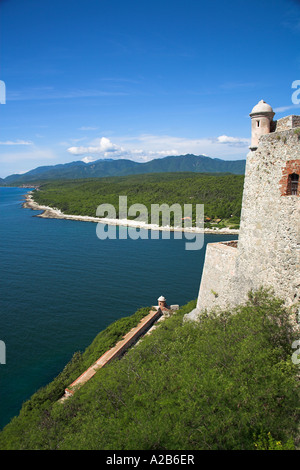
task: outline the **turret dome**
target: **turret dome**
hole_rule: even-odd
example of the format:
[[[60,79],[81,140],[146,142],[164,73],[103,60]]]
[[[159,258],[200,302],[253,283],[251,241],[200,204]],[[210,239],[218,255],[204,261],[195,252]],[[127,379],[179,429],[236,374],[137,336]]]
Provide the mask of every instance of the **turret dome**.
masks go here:
[[[269,113],[273,113],[273,115],[275,114],[273,111],[272,107],[263,100],[260,100],[258,104],[254,106],[250,114],[250,117],[252,114]]]

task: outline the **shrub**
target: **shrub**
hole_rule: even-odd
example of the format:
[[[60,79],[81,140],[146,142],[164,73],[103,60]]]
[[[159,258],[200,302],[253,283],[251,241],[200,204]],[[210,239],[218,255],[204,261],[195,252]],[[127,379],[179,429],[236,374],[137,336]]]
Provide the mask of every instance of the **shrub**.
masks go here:
[[[291,345],[293,341],[293,331],[290,320],[290,312],[284,308],[282,301],[272,296],[266,291],[251,293],[248,303],[231,310],[201,315],[198,322],[183,322],[183,315],[194,308],[196,302],[191,302],[163,322],[150,335],[146,336],[120,360],[116,360],[102,369],[64,404],[57,403],[37,411],[33,421],[18,418],[2,432],[2,447],[27,449],[142,450],[219,450],[292,449],[298,432],[299,406],[299,393],[298,368],[291,362]]]

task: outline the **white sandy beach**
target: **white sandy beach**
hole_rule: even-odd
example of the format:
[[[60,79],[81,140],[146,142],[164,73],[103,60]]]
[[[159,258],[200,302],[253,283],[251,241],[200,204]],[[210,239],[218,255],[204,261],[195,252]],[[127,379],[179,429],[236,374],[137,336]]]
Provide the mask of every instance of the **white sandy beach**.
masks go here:
[[[32,191],[30,191],[25,196],[25,201],[22,207],[34,210],[44,211],[40,214],[36,214],[37,217],[46,218],[51,218],[72,220],[107,224],[125,226],[135,228],[140,228],[148,230],[172,231],[176,231],[194,233],[234,234],[238,234],[239,230],[224,228],[220,229],[216,228],[212,229],[195,227],[174,227],[164,226],[164,227],[153,224],[149,224],[139,221],[124,219],[114,219],[86,216],[66,214],[58,209],[49,207],[49,206],[40,205],[34,201]]]

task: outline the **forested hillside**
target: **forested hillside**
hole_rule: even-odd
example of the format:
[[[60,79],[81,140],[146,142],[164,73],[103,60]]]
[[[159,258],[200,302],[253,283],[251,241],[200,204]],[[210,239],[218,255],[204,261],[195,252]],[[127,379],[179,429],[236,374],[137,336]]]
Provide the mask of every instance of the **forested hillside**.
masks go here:
[[[188,204],[193,204],[193,224],[196,220],[196,204],[204,204],[205,219],[207,228],[217,223],[219,227],[228,226],[234,228],[238,228],[241,209],[244,175],[179,173],[166,173],[162,174],[133,175],[124,177],[98,178],[83,180],[57,181],[41,185],[38,191],[34,191],[34,200],[40,204],[58,208],[66,214],[96,216],[96,208],[103,203],[110,203],[115,207],[118,215],[119,196],[128,196],[128,206],[137,203],[143,204],[147,207],[150,221],[150,214],[151,204],[166,204],[171,205],[177,203],[181,205]]]
[[[88,366],[131,325],[145,314],[147,309],[137,312],[133,318],[119,320],[99,335],[88,349],[82,354],[78,352],[57,378],[46,387],[38,391],[24,404],[20,414],[0,434],[0,449],[121,450],[272,450],[293,449],[298,446],[297,437],[299,413],[299,392],[298,367],[291,361],[291,345],[295,337],[289,319],[290,315],[282,302],[263,291],[251,295],[248,304],[220,313],[207,315],[203,314],[199,323],[183,322],[183,315],[195,307],[195,302],[191,302],[160,324],[150,335],[146,336],[121,359],[114,361],[98,371],[96,375],[63,404],[57,401],[62,395],[64,388]]]
[[[78,161],[62,164],[38,167],[23,174],[14,174],[7,177],[2,181],[3,185],[34,183],[39,183],[43,181],[62,179],[71,179],[88,178],[112,176],[122,176],[134,174],[141,174],[167,172],[208,172],[213,173],[217,172],[237,174],[244,174],[246,160],[225,160],[199,155],[188,155],[170,156],[162,158],[154,159],[148,162],[142,163],[127,159],[110,160],[102,159],[87,163],[82,161]]]

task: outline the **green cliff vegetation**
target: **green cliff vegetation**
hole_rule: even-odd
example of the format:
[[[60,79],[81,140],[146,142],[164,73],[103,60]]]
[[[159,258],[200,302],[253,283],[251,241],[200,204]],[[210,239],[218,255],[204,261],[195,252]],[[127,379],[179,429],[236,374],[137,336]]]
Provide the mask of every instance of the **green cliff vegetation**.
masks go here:
[[[77,353],[59,377],[24,404],[19,416],[13,419],[0,434],[0,449],[42,449],[168,450],[294,449],[298,423],[300,398],[297,366],[291,362],[291,345],[295,338],[290,322],[290,314],[281,301],[273,297],[264,290],[250,296],[247,304],[231,310],[209,315],[203,314],[199,323],[183,322],[183,315],[195,307],[195,302],[191,302],[163,322],[150,335],[146,336],[122,358],[114,361],[102,369],[73,396],[63,403],[56,402],[63,390],[63,384],[67,385],[82,368],[91,364],[98,353],[109,345],[108,330],[103,331],[83,355]],[[136,314],[139,318],[149,309],[143,309]]]
[[[57,181],[41,185],[39,190],[34,192],[34,200],[40,204],[55,207],[67,214],[95,216],[97,207],[103,203],[112,204],[116,209],[118,217],[119,196],[128,196],[128,207],[136,203],[143,204],[147,207],[149,218],[148,222],[151,223],[150,215],[151,204],[166,204],[170,206],[175,203],[180,204],[183,212],[183,204],[193,204],[193,226],[196,221],[196,204],[204,204],[206,227],[225,227],[238,228],[240,217],[244,177],[243,175],[219,174],[170,173],[152,174],[121,177],[98,178],[86,180]],[[171,213],[171,226],[173,220]]]

